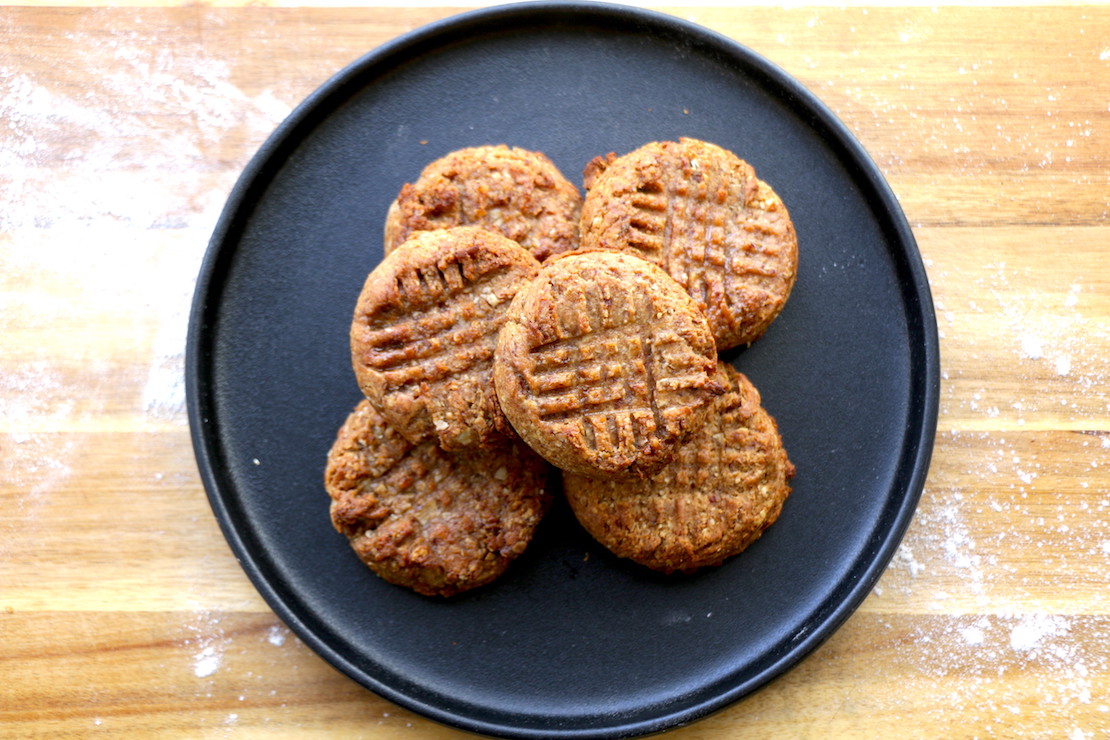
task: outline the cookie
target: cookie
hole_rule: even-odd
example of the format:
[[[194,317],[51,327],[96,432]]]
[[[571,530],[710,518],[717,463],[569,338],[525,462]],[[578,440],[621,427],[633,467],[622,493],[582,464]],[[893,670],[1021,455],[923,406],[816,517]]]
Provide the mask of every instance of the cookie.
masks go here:
[[[503,236],[471,226],[418,233],[386,257],[367,277],[358,300],[350,331],[352,362],[358,385],[383,415],[410,443],[432,438],[447,450],[481,447],[497,443],[510,428],[502,415],[493,389],[491,371],[498,331],[517,289],[539,271],[539,263],[527,250]]]
[[[419,231],[467,225],[480,226],[497,232],[519,243],[540,260],[577,247],[581,200],[579,190],[566,179],[546,155],[514,147],[498,145],[466,148],[450,153],[427,165],[415,183],[405,184],[387,213],[384,238],[387,253]]]
[[[751,343],[762,335],[783,308],[795,283],[798,257],[796,232],[786,207],[769,185],[757,178],[754,168],[731,152],[704,141],[684,137],[677,142],[653,142],[621,157],[595,158],[585,170],[586,194],[582,211],[581,248],[627,251],[663,267],[691,296],[707,316],[719,350]]]
[[[596,540],[617,555],[661,572],[685,572],[716,565],[744,550],[776,520],[791,490],[788,481],[794,474],[774,419],[762,408],[759,393],[744,376],[722,362],[720,374],[728,380],[729,390],[714,401],[707,423],[680,447],[674,461],[650,479],[617,482],[597,480],[564,473],[564,492],[579,522]]]
[[[703,421],[712,398],[724,389],[717,378],[715,347],[706,320],[689,296],[659,268],[636,257],[614,252],[572,252],[552,258],[514,298],[498,340],[494,363],[496,393],[504,413],[520,437],[548,461],[563,469],[598,477],[649,475],[667,462],[677,445]]]
[[[363,400],[345,420],[328,455],[324,482],[331,501],[329,513],[336,530],[346,536],[357,557],[386,581],[429,595],[449,596],[489,583],[501,575],[526,548],[551,501],[549,466],[518,441],[477,455],[447,452],[431,441],[413,445],[389,425],[368,400]]]

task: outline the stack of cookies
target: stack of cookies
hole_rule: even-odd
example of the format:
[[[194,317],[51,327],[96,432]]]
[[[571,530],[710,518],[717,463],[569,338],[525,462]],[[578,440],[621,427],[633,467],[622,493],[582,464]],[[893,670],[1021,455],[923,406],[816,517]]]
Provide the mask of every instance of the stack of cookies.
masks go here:
[[[329,454],[325,476],[333,522],[365,564],[388,581],[431,595],[449,596],[493,581],[525,549],[561,481],[563,493],[582,526],[611,552],[661,572],[687,572],[717,564],[747,548],[779,515],[793,472],[774,420],[761,408],[759,393],[744,376],[717,358],[719,351],[755,341],[780,312],[795,282],[798,243],[788,214],[779,197],[737,156],[705,141],[684,139],[647,145],[627,155],[598,157],[585,167],[585,200],[544,154],[498,145],[459,150],[429,165],[416,182],[404,185],[385,219],[386,258],[368,275],[355,310],[350,333],[353,368],[366,399],[350,414]]]

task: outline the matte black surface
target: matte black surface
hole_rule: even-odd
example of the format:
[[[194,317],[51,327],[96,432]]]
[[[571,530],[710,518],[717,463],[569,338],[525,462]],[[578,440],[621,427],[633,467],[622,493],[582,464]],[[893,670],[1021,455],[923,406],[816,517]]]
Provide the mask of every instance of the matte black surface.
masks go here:
[[[848,131],[802,86],[750,51],[716,34],[666,16],[615,6],[553,3],[500,7],[456,16],[384,45],[337,75],[297,109],[248,165],[221,218],[200,275],[191,319],[187,364],[189,411],[198,463],[216,516],[243,567],[274,610],[319,654],[371,690],[434,719],[478,733],[516,737],[623,737],[655,732],[694,720],[749,694],[796,663],[832,633],[866,596],[902,538],[922,489],[935,429],[939,379],[936,327],[927,281],[911,232],[882,176]],[[447,601],[424,598],[381,581],[364,567],[330,525],[321,471],[336,430],[360,397],[349,363],[348,328],[360,284],[382,255],[381,230],[387,204],[432,159],[463,146],[502,142],[546,152],[574,183],[590,157],[687,134],[734,150],[779,192],[794,218],[800,241],[800,276],[786,309],[761,340],[729,357],[759,388],[799,472],[780,520],[742,556],[694,577],[663,577],[615,559],[590,539],[561,505],[544,523],[531,549],[494,585]]]

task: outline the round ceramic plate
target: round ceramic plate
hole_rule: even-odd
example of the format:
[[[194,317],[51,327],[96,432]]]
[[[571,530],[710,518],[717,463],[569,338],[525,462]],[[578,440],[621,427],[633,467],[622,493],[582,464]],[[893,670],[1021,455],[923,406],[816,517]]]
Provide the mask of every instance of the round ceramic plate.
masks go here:
[[[589,3],[528,3],[466,13],[418,30],[372,51],[308,97],[268,140],[243,174],[216,229],[197,286],[188,342],[187,385],[193,442],[211,504],[234,553],[266,601],[303,641],[360,684],[398,704],[458,728],[499,737],[634,737],[685,724],[742,698],[788,670],[829,636],[863,600],[893,555],[921,494],[935,431],[939,368],[935,319],[925,273],[908,224],[875,165],[841,123],[801,85],[748,49],[705,29],[653,12]],[[800,242],[800,274],[787,307],[762,339],[727,358],[756,383],[798,470],[780,520],[748,550],[720,567],[690,576],[663,577],[611,556],[583,532],[562,504],[545,519],[531,548],[497,582],[450,600],[426,598],[383,582],[363,566],[330,523],[321,474],[334,433],[360,398],[349,363],[348,327],[362,280],[382,257],[381,228],[389,201],[432,160],[461,146],[504,143],[544,152],[576,183],[590,158],[684,135],[715,142],[749,161],[790,207]]]

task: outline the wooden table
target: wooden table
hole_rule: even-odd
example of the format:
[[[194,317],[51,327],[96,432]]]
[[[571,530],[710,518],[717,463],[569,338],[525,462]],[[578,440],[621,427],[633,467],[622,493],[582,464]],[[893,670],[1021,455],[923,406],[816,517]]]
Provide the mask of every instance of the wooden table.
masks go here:
[[[220,207],[248,158],[292,107],[337,70],[373,47],[456,9],[254,7],[103,7],[94,0],[77,0],[63,7],[0,7],[0,737],[267,737],[448,738],[461,734],[389,704],[338,673],[290,634],[253,589],[221,536],[197,474],[187,428],[182,373],[187,314],[196,273]],[[669,737],[1110,738],[1110,7],[1090,5],[1004,8],[851,7],[663,9],[733,37],[785,68],[834,109],[873,155],[904,206],[925,259],[938,311],[943,383],[936,451],[919,511],[893,563],[857,614],[800,666],[749,699]]]

